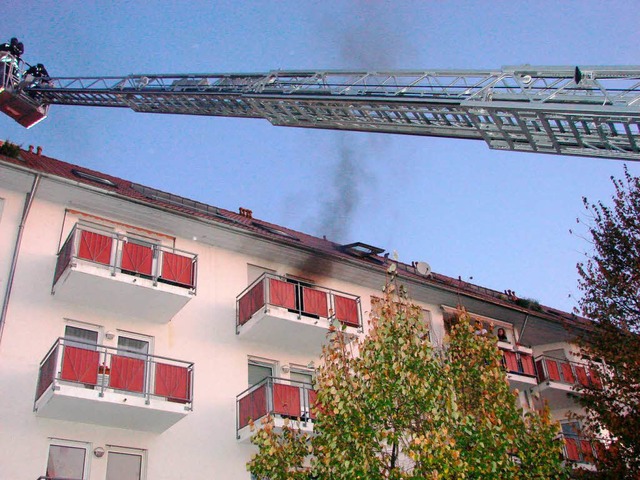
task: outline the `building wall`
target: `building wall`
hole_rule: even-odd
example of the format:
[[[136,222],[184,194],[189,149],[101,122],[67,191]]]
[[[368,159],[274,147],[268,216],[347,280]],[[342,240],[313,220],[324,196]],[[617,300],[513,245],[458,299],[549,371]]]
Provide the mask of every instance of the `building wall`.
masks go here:
[[[45,473],[50,438],[90,443],[90,450],[111,445],[145,450],[147,454],[147,479],[249,479],[245,466],[253,451],[252,445],[236,441],[236,395],[248,388],[247,365],[250,355],[288,364],[306,365],[318,359],[316,354],[300,348],[296,337],[280,345],[240,338],[235,333],[236,298],[249,284],[249,265],[275,270],[278,274],[294,273],[311,279],[322,286],[361,296],[363,319],[368,318],[372,295],[379,295],[380,290],[371,287],[380,277],[378,273],[360,284],[296,270],[295,265],[273,260],[266,249],[247,248],[225,249],[180,234],[185,220],[165,213],[159,222],[157,210],[90,193],[68,185],[63,188],[65,201],[60,201],[60,184],[46,180],[41,185],[27,221],[3,339],[0,348],[0,453],[0,478],[35,479]],[[103,333],[121,330],[153,337],[155,355],[195,362],[194,411],[161,434],[44,418],[33,413],[35,390],[40,362],[57,338],[64,335],[64,327],[70,320],[100,326]],[[56,254],[75,220],[68,209],[78,210],[117,222],[131,224],[131,218],[145,219],[135,225],[175,239],[175,247],[198,254],[197,295],[166,324],[114,314],[110,309],[96,310],[88,298],[83,304],[66,302],[51,293]],[[24,201],[24,190],[3,181],[0,185],[2,209],[0,220],[0,278],[5,286],[10,256]],[[421,301],[421,306],[428,310],[436,338],[444,336],[443,313],[434,296],[434,302]],[[90,480],[105,479],[106,458],[90,457]],[[115,339],[109,340],[102,335],[98,343],[115,346]],[[216,238],[215,226],[210,226],[211,238]],[[158,230],[158,224],[169,226],[164,230]],[[248,238],[238,236],[239,245]]]
[[[291,348],[241,340],[235,333],[235,298],[248,284],[248,263],[287,273],[287,268],[266,259],[225,250],[183,238],[176,238],[175,247],[198,254],[198,293],[167,325],[115,315],[108,310],[99,311],[89,306],[63,302],[51,293],[56,254],[69,229],[68,205],[45,201],[47,185],[44,181],[31,209],[21,247],[4,337],[1,347],[0,410],[3,419],[0,434],[0,449],[5,457],[0,463],[0,478],[36,478],[45,472],[50,438],[88,442],[93,448],[114,445],[148,450],[147,478],[160,479],[248,478],[245,465],[252,452],[252,446],[236,442],[236,395],[247,388],[247,364],[249,356],[258,356],[284,363],[305,365],[318,358],[295,348],[295,339],[291,339]],[[102,327],[102,333],[123,330],[153,337],[155,354],[195,362],[194,411],[166,431],[158,434],[44,418],[34,414],[33,406],[39,363],[57,338],[64,335],[64,327],[69,320]],[[24,199],[24,194],[2,189],[0,195],[4,201],[0,242],[3,272],[7,270],[6,259],[11,251]],[[369,309],[370,291],[327,278],[320,278],[322,285],[362,295],[365,310]],[[91,480],[104,478],[107,459],[91,457]],[[115,346],[115,339],[109,340],[102,335],[98,343]]]

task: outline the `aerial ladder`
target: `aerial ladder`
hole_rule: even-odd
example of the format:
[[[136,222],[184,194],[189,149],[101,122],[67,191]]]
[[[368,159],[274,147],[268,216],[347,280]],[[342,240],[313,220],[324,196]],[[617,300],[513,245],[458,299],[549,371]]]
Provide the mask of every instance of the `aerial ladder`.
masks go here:
[[[371,71],[278,71],[244,74],[139,74],[105,77],[51,77],[26,74],[20,60],[8,52],[0,52],[0,60],[4,66],[0,87],[0,110],[27,128],[46,118],[50,105],[63,105],[128,108],[137,112],[255,118],[265,119],[277,126],[284,126],[483,140],[491,149],[629,160],[640,160],[640,66],[589,66],[571,67],[513,66],[495,70]]]

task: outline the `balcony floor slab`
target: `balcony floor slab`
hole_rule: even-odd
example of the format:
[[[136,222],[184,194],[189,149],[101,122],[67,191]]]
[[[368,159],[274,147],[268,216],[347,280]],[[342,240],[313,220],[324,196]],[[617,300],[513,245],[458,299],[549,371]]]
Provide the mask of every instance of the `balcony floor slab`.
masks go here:
[[[151,279],[118,272],[113,275],[110,269],[80,262],[68,266],[54,286],[53,292],[56,297],[67,302],[81,304],[130,318],[137,318],[156,323],[168,323],[191,299],[194,295],[190,289],[160,282],[156,284]]]
[[[278,416],[273,416],[274,428],[275,432],[281,432],[286,421],[290,427],[298,429],[305,433],[312,434],[313,432],[313,421],[301,421],[293,419],[285,419]],[[237,441],[240,443],[249,443],[251,438],[262,426],[262,419],[260,419],[255,422],[253,429],[248,425],[239,430],[237,434]]]
[[[100,425],[111,427],[158,433],[163,432],[189,414],[190,409],[185,404],[172,402],[159,398],[150,398],[148,404],[143,396],[127,392],[122,392],[106,389],[100,397],[100,387],[88,388],[83,385],[59,383],[47,389],[37,401],[35,407],[36,415],[47,418]]]
[[[269,306],[262,308],[251,317],[245,324],[238,327],[237,332],[240,338],[251,341],[264,343],[302,352],[308,352],[311,357],[316,357],[320,355],[322,347],[327,341],[330,325],[330,321],[325,318],[314,318],[296,313],[280,307]],[[358,334],[357,328],[347,327],[346,331],[349,336],[353,337]]]

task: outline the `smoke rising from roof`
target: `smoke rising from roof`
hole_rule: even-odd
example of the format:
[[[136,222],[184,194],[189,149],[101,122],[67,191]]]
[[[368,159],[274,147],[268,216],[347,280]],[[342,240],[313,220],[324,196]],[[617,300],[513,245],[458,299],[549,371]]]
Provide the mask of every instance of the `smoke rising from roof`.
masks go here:
[[[317,229],[330,240],[342,243],[347,241],[350,223],[360,201],[363,176],[362,168],[365,162],[358,162],[357,156],[354,150],[355,144],[349,142],[349,137],[343,133],[339,133],[336,140],[338,155],[338,160],[333,169],[329,182],[329,196],[323,204]]]
[[[392,136],[354,133],[335,132],[333,149],[337,155],[337,160],[328,176],[328,183],[330,187],[326,193],[327,198],[323,205],[315,231],[333,241],[341,243],[362,240],[350,238],[353,220],[365,195],[365,187],[373,190],[378,182],[374,171],[367,163],[368,158],[380,159],[392,140]],[[410,51],[402,31],[392,30],[391,26],[395,22],[389,22],[388,5],[370,2],[354,2],[351,7],[354,11],[345,21],[326,19],[326,27],[331,30],[337,30],[334,36],[339,42],[340,63],[351,69],[377,70],[397,68],[398,61]]]

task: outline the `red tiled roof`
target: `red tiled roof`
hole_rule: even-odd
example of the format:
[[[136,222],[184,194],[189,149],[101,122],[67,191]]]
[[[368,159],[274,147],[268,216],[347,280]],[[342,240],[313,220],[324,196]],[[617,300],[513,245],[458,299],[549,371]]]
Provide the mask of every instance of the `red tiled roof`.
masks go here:
[[[309,250],[315,252],[353,261],[366,263],[372,269],[384,271],[390,262],[386,257],[375,255],[363,258],[351,255],[341,249],[341,245],[326,239],[313,236],[278,225],[220,208],[210,206],[211,212],[192,208],[162,199],[163,196],[177,198],[195,203],[196,202],[148,187],[138,186],[163,195],[150,196],[135,188],[136,184],[126,180],[93,170],[58,160],[30,150],[22,150],[18,159],[0,155],[0,161],[47,174],[106,190],[135,201],[163,208],[163,209],[235,226],[250,231],[256,235]],[[397,262],[399,276],[419,282],[439,287],[513,309],[528,311],[528,309],[517,305],[501,292],[479,286],[457,279],[433,272],[428,278],[418,274],[413,266]],[[542,306],[535,314],[556,321],[568,321],[573,323],[588,324],[588,320],[549,307]],[[83,172],[112,182],[114,187],[74,175],[73,170]]]

